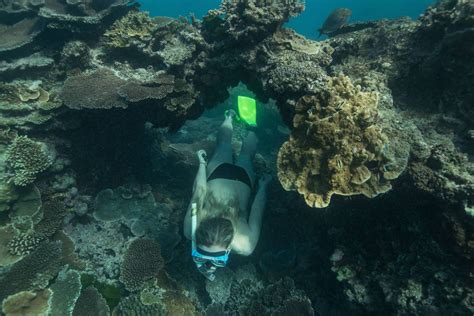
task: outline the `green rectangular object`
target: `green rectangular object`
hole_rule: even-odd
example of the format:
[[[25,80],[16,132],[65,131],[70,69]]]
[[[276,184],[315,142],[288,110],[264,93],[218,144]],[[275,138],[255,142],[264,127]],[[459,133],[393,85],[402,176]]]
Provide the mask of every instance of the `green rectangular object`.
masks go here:
[[[244,96],[238,96],[238,107],[239,115],[242,120],[248,124],[252,126],[256,126],[257,125],[256,118],[256,100],[252,98]]]

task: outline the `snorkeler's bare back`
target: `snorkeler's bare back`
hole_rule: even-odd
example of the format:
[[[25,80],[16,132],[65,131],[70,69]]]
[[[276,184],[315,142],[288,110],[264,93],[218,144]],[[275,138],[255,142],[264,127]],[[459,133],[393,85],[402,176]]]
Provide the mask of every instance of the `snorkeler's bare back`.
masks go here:
[[[240,208],[239,213],[239,217],[246,220],[248,219],[248,209],[249,199],[251,194],[251,190],[246,184],[239,181],[219,178],[218,179],[214,179],[207,182],[207,188],[208,192],[212,192],[216,198],[220,201],[224,203],[236,197],[238,198]]]

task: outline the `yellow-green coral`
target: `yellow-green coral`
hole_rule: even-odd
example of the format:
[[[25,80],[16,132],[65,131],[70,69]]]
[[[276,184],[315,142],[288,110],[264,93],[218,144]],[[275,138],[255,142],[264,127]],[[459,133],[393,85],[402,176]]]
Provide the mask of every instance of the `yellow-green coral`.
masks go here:
[[[278,155],[278,176],[284,188],[288,190],[295,189],[304,196],[307,204],[313,207],[327,207],[333,194],[348,195],[362,194],[368,197],[373,197],[390,189],[389,180],[398,177],[405,165],[389,157],[389,138],[383,133],[378,111],[378,94],[374,92],[362,92],[360,87],[354,86],[348,77],[342,75],[329,79],[325,91],[317,95],[304,96],[298,101],[293,122],[294,127],[290,140],[283,144]]]
[[[52,163],[52,159],[49,155],[46,145],[42,143],[34,141],[25,136],[20,136],[15,138],[13,142],[7,147],[7,163],[13,171],[13,176],[9,179],[16,185],[21,186],[25,186],[35,181],[37,175],[50,167]]]
[[[141,46],[138,44],[150,41],[156,28],[156,25],[146,12],[131,11],[122,18],[113,23],[111,27],[104,33],[104,44],[110,48],[126,48],[136,46]]]

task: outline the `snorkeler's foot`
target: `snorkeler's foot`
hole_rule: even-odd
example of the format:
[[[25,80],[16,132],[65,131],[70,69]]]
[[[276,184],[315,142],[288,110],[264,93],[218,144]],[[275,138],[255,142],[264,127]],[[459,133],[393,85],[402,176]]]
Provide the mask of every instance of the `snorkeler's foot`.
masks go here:
[[[227,118],[231,117],[233,120],[237,118],[238,117],[236,112],[234,111],[236,110],[230,109],[225,111],[225,117]]]

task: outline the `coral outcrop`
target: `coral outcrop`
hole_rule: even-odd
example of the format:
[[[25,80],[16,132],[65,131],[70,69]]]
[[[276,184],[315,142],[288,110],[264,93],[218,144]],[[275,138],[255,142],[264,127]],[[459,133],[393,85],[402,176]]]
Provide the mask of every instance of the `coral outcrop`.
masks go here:
[[[403,170],[404,165],[397,170],[389,166],[397,168],[400,164],[390,159],[385,152],[390,145],[388,137],[383,133],[378,114],[378,94],[374,92],[364,92],[352,84],[348,77],[341,76],[329,79],[328,90],[317,96],[303,96],[296,105],[296,113],[293,120],[293,129],[291,138],[281,147],[278,158],[279,178],[285,190],[295,189],[304,196],[308,205],[315,207],[327,207],[333,194],[346,195],[362,194],[370,198],[388,191],[391,187],[389,180],[397,178]]]
[[[152,18],[150,18],[147,12],[132,11],[117,21],[104,33],[104,42],[107,48],[129,48],[142,49],[150,42],[157,27],[157,23],[154,23]]]
[[[453,113],[472,125],[473,114],[472,105],[474,101],[474,93],[471,88],[474,84],[474,80],[470,72],[474,66],[471,56],[474,49],[473,39],[474,35],[474,5],[472,1],[458,0],[445,0],[439,2],[436,6],[430,7],[420,18],[421,24],[411,36],[404,67],[400,78],[407,83],[396,92],[406,92],[400,97],[404,102],[415,105],[422,109],[429,109],[433,111],[441,111],[445,113]]]

